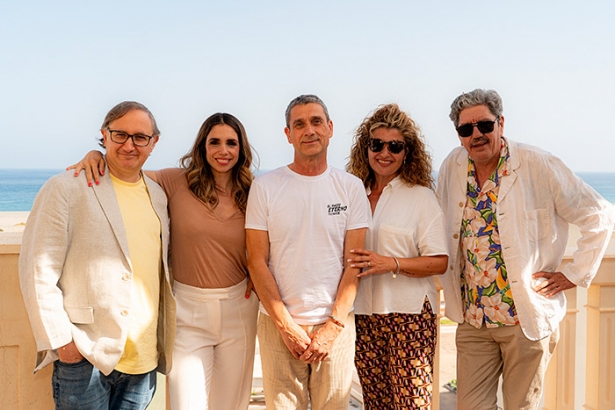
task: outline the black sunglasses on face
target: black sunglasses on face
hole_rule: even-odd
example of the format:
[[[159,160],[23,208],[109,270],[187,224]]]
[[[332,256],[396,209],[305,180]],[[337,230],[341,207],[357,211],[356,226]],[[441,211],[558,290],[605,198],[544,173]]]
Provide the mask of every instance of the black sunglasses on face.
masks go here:
[[[491,133],[494,129],[495,123],[499,120],[499,116],[493,121],[488,121],[488,120],[471,123],[464,124],[457,127],[456,126],[456,130],[459,136],[464,138],[472,135],[474,126],[483,134]]]
[[[398,154],[403,150],[405,146],[405,142],[403,141],[394,140],[386,142],[378,138],[370,138],[369,143],[369,148],[372,152],[376,153],[381,152],[384,148],[386,144],[390,153],[394,154]]]

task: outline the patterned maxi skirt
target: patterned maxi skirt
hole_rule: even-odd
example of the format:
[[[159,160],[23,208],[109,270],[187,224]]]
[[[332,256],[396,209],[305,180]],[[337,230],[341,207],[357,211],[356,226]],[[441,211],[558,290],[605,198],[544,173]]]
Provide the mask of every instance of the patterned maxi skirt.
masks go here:
[[[426,297],[421,314],[405,314],[399,313],[364,315],[355,315],[357,337],[355,362],[362,388],[365,409],[430,409],[432,399],[433,367],[437,332],[436,317]]]

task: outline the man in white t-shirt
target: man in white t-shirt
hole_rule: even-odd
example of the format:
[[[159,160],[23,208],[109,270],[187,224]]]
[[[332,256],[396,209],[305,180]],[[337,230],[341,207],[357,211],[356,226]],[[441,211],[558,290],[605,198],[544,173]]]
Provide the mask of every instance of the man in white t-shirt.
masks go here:
[[[347,173],[330,167],[327,163],[327,148],[333,133],[333,125],[324,102],[314,95],[302,95],[291,101],[286,111],[285,135],[294,148],[294,159],[292,163],[260,176],[253,183],[248,201],[246,217],[246,234],[249,270],[261,302],[261,313],[258,328],[266,404],[268,408],[285,409],[307,409],[309,399],[314,409],[340,409],[348,406],[352,377],[355,334],[352,306],[357,290],[359,269],[350,267],[347,263],[352,249],[363,247],[369,216],[369,206],[361,180]]]

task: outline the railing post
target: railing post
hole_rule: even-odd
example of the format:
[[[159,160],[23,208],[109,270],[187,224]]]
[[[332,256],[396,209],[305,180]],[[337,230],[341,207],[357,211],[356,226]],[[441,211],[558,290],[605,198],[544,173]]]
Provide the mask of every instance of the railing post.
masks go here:
[[[575,402],[575,396],[576,354],[577,348],[576,343],[577,319],[579,311],[577,304],[578,288],[574,288],[566,291],[567,305],[567,312],[559,327],[560,333],[560,337],[558,345],[550,362],[545,376],[544,403],[543,410],[574,410]]]
[[[611,254],[604,258],[597,275],[588,291],[587,314],[586,385],[586,394],[584,408],[590,410],[615,409],[615,255]]]

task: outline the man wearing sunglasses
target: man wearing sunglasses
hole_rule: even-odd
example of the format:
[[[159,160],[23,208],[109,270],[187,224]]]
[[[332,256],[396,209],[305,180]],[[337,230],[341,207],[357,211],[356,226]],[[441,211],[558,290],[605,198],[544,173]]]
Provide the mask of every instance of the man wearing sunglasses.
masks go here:
[[[558,158],[535,147],[518,143],[504,137],[504,120],[501,97],[493,90],[477,89],[457,97],[452,104],[450,114],[462,146],[453,150],[442,164],[438,175],[437,192],[445,216],[450,255],[450,266],[443,279],[447,317],[459,323],[457,331],[457,404],[459,409],[497,409],[498,377],[503,376],[504,409],[535,409],[540,403],[544,374],[559,337],[558,327],[566,312],[566,301],[563,291],[579,286],[588,287],[597,270],[611,235],[615,216],[611,205],[565,166]],[[558,271],[567,243],[569,224],[578,225],[582,235],[572,261]]]
[[[126,100],[112,108],[102,122],[100,143],[106,148],[107,169],[99,184],[87,186],[69,172],[54,176],[42,187],[36,198],[23,235],[19,267],[21,287],[38,350],[35,372],[53,362],[52,386],[56,409],[145,409],[152,398],[156,387],[156,370],[166,374],[170,369],[175,327],[175,303],[171,290],[167,258],[169,233],[166,196],[158,185],[142,174],[141,169],[157,143],[160,132],[150,111],[142,104]]]
[[[352,267],[346,261],[351,257],[350,250],[364,247],[365,234],[369,218],[369,205],[361,180],[347,173],[327,165],[327,148],[333,133],[333,123],[322,100],[314,95],[302,95],[291,101],[287,108],[285,133],[294,150],[293,162],[256,178],[250,190],[246,214],[246,240],[249,270],[261,303],[258,331],[266,407],[273,409],[308,409],[308,401],[313,409],[342,409],[348,407],[352,379],[355,333],[352,305],[357,293],[359,268]]]

